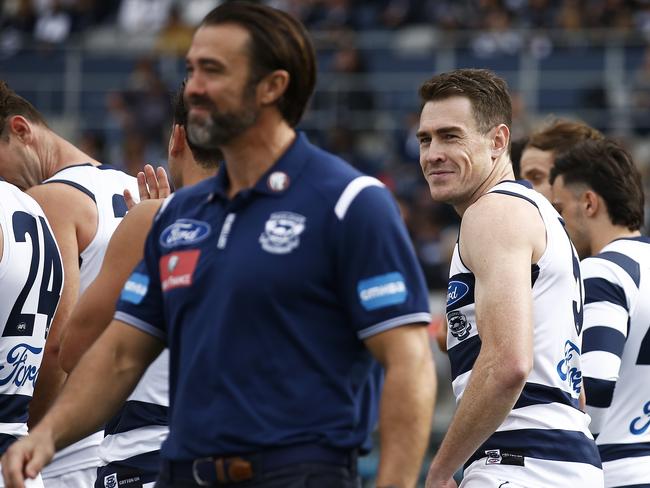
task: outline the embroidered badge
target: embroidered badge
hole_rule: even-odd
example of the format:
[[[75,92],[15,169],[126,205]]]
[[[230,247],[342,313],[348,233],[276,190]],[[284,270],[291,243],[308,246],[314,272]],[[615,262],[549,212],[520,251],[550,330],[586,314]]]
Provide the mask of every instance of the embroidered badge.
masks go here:
[[[300,242],[300,234],[304,233],[305,227],[306,217],[292,212],[276,212],[271,215],[265,224],[264,232],[259,236],[259,241],[263,249],[268,252],[274,254],[288,254],[299,246]]]

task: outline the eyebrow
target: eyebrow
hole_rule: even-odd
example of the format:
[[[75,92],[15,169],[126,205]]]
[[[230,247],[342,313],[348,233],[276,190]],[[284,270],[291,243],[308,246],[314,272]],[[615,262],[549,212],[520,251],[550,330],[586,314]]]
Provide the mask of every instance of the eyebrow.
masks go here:
[[[195,60],[195,64],[196,64],[202,67],[211,66],[215,66],[221,68],[225,68],[224,64],[217,59],[211,58],[202,57]],[[192,60],[187,56],[185,59],[186,66],[192,64]]]
[[[449,133],[456,133],[463,132],[463,129],[459,126],[446,126],[438,128],[434,131],[435,134],[442,135]],[[415,137],[419,138],[426,136],[430,133],[428,131],[418,130]]]

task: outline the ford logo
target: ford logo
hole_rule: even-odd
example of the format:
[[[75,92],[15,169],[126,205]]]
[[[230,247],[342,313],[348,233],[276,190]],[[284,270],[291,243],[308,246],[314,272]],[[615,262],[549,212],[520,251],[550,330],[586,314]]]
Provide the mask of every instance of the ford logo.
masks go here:
[[[469,290],[469,286],[465,283],[460,281],[450,281],[448,285],[447,302],[447,307],[453,305],[459,301],[467,294]]]
[[[159,241],[162,247],[169,248],[184,245],[194,244],[202,241],[207,238],[211,231],[211,226],[205,222],[189,219],[179,219],[162,231]]]

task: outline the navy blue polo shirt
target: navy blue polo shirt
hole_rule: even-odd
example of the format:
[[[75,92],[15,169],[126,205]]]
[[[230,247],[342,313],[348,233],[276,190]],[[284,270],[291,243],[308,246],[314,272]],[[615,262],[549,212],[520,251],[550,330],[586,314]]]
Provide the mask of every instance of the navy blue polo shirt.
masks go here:
[[[312,443],[344,448],[360,447],[368,438],[377,409],[375,363],[363,340],[394,327],[430,321],[427,288],[395,201],[381,183],[358,172],[342,160],[310,144],[300,133],[286,152],[255,186],[227,199],[228,175],[227,166],[214,178],[177,192],[161,208],[146,243],[144,258],[125,285],[115,318],[162,339],[170,349],[170,434],[162,449],[163,458],[175,460],[258,451],[270,446]]]

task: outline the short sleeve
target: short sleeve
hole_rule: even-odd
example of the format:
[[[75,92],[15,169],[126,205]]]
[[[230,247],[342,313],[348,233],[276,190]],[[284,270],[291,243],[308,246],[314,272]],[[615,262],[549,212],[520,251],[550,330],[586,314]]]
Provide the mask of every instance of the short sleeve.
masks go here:
[[[157,244],[158,238],[159,221],[156,220],[145,242],[144,258],[136,267],[126,282],[121,293],[116,308],[115,319],[135,327],[166,342],[166,326],[163,311],[163,301],[158,263],[160,258]]]
[[[396,203],[387,189],[377,185],[368,185],[357,191],[351,198],[348,192],[344,212],[338,205],[336,214],[339,230],[336,234],[339,284],[343,301],[359,338],[364,339],[395,327],[416,323],[428,324],[431,320],[427,290],[424,277]]]

